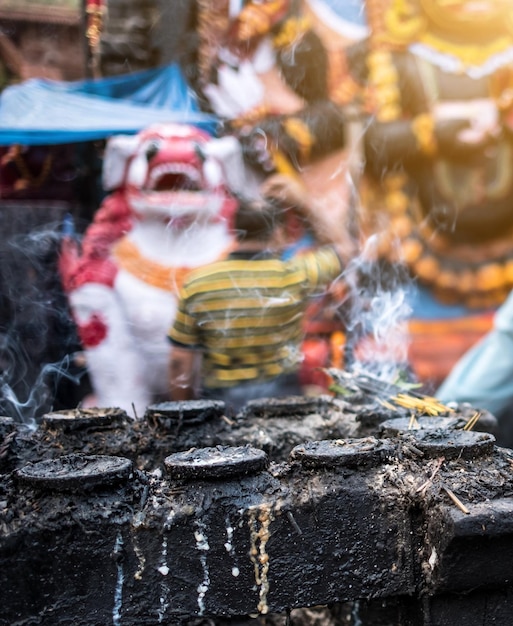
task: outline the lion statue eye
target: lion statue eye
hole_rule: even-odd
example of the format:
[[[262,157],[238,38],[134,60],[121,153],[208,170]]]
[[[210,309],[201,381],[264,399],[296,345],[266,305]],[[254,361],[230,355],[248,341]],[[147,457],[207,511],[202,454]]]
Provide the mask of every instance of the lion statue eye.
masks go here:
[[[159,151],[160,146],[159,142],[155,141],[154,141],[147,147],[145,153],[147,161],[149,162],[156,156]]]

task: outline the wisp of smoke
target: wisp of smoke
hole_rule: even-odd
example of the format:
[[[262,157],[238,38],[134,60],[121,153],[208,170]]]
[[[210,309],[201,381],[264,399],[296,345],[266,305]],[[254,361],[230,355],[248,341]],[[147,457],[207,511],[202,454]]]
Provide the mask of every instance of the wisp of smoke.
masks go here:
[[[0,324],[0,409],[4,415],[28,424],[55,406],[59,388],[63,380],[69,382],[70,387],[78,385],[85,372],[75,365],[71,355],[80,349],[75,328],[60,281],[57,265],[61,239],[61,221],[51,222],[37,228],[30,221],[31,214],[27,214],[27,223],[20,223],[18,232],[4,233],[4,240],[0,242],[2,261],[0,269],[1,316]]]
[[[394,379],[400,371],[407,366],[409,341],[406,322],[411,312],[409,301],[409,292],[412,287],[412,282],[403,266],[380,261],[368,261],[369,256],[364,248],[361,255],[351,261],[345,273],[345,278],[349,288],[349,294],[341,312],[347,333],[350,363],[345,363],[353,369],[366,370],[386,380]],[[366,245],[370,246],[375,245],[371,238]]]

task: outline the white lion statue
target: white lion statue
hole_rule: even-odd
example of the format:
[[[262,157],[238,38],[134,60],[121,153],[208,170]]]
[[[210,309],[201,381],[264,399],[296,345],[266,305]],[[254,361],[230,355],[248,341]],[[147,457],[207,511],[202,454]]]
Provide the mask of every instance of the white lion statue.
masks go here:
[[[140,417],[150,403],[166,398],[168,390],[168,367],[170,348],[166,336],[175,314],[178,290],[187,271],[220,258],[228,253],[232,245],[231,219],[238,203],[228,190],[227,173],[234,180],[243,175],[239,144],[231,137],[216,139],[195,127],[176,124],[151,126],[134,136],[116,136],[107,141],[102,180],[109,193],[84,236],[80,248],[74,240],[64,241],[60,266],[64,286],[83,346],[94,395],[84,400],[84,405],[103,407],[118,406]]]

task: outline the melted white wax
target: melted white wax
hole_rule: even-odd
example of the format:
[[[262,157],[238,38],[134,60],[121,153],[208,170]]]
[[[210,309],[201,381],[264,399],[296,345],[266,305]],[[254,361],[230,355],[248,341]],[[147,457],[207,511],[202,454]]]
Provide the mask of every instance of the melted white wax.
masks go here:
[[[160,605],[158,611],[158,618],[159,624],[163,622],[166,613],[169,606],[169,600],[170,590],[167,583],[164,579],[160,584],[161,593],[159,601]],[[167,565],[167,540],[165,536],[162,541],[161,564],[157,569],[164,577],[169,573],[169,568]]]
[[[200,557],[203,573],[203,581],[197,586],[198,595],[198,599],[197,601],[199,609],[199,615],[203,615],[205,610],[204,598],[209,588],[210,582],[209,570],[207,560],[207,553],[210,548],[207,537],[205,532],[206,530],[205,524],[198,520],[196,523],[199,529],[194,533],[197,549],[201,552]]]
[[[122,601],[122,595],[124,579],[123,563],[122,559],[118,559],[116,564],[117,568],[117,578],[114,596],[114,604],[112,616],[113,616],[113,626],[119,626],[120,624]],[[121,533],[118,533],[114,547],[114,554],[119,554],[122,550],[124,542]]]
[[[233,539],[234,529],[231,525],[229,518],[226,518],[226,526],[227,540],[224,545],[225,548],[229,555],[235,558],[235,554],[233,544]],[[231,572],[233,577],[239,577],[240,571],[237,565],[233,565]]]

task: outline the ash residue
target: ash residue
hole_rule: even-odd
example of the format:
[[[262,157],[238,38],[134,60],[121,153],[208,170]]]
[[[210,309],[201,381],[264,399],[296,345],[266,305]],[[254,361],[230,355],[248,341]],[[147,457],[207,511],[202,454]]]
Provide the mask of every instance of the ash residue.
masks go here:
[[[377,481],[375,487],[378,496],[388,489],[395,506],[404,507],[419,524],[415,531],[422,574],[419,578],[419,589],[430,592],[438,580],[438,568],[444,551],[453,539],[455,531],[443,512],[448,510],[455,516],[464,518],[472,513],[483,503],[488,503],[493,519],[494,503],[513,496],[513,451],[495,447],[493,454],[471,458],[462,457],[447,459],[442,456],[435,458],[426,458],[415,448],[404,443],[399,445],[397,459],[384,467],[382,472],[376,475]],[[482,533],[486,538],[487,529],[483,524]]]
[[[258,405],[257,415],[248,413],[252,408],[248,406],[248,412],[240,416],[233,425],[229,437],[233,446],[238,441],[250,444],[267,452],[271,458],[277,461],[286,460],[294,447],[304,442],[328,439],[339,439],[360,436],[356,416],[344,402],[332,399],[328,401],[324,398],[316,401],[302,404],[296,413],[293,405],[288,412],[284,411],[282,402],[276,403],[264,409]]]
[[[442,504],[453,505],[444,489],[449,488],[462,502],[467,504],[506,497],[513,495],[513,451],[496,447],[492,455],[483,457],[446,459],[442,456],[434,458],[425,458],[422,452],[407,441],[395,441],[397,449],[397,458],[389,462],[377,476],[379,480],[375,487],[378,491],[386,487],[394,489],[394,498],[408,503],[411,507],[420,508],[427,512],[438,505]]]

